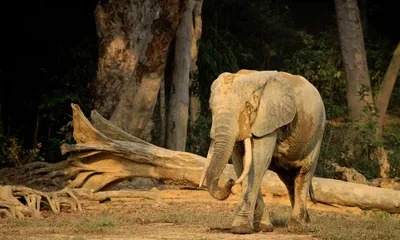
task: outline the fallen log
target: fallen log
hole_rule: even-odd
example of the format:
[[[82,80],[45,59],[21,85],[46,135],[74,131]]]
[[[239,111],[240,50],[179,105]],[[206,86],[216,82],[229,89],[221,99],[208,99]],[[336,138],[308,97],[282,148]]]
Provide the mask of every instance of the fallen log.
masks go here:
[[[64,173],[58,177],[73,179],[69,183],[69,187],[86,189],[92,192],[96,192],[107,189],[113,185],[130,178],[140,177],[162,179],[167,183],[182,184],[189,186],[197,186],[200,178],[203,167],[207,159],[197,155],[185,152],[173,151],[156,146],[139,139],[125,132],[99,115],[96,111],[92,111],[91,115],[93,126],[83,114],[78,105],[72,104],[73,113],[74,137],[77,143],[72,145],[66,144],[61,146],[62,154],[70,154],[66,163],[58,163],[56,171]],[[393,213],[400,213],[400,191],[380,188],[359,184],[330,179],[319,178],[313,177],[314,197],[317,202],[357,207],[364,209],[382,210]],[[282,196],[287,194],[287,190],[276,174],[271,171],[267,171],[262,184],[263,191]],[[231,178],[236,179],[233,166],[228,163],[220,179],[222,183]],[[52,166],[45,165],[47,172]],[[59,166],[65,166],[62,170]]]

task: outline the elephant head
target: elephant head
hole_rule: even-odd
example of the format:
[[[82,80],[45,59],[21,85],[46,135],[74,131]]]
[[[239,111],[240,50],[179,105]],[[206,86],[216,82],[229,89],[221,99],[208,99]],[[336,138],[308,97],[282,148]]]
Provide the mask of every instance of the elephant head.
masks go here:
[[[206,174],[206,180],[209,192],[215,198],[219,200],[224,200],[230,195],[231,187],[236,183],[231,178],[222,188],[218,184],[219,179],[232,153],[233,148],[236,141],[244,141],[245,146],[244,169],[236,184],[245,179],[249,171],[251,163],[251,137],[262,137],[289,123],[294,119],[296,112],[296,107],[294,93],[292,87],[283,76],[276,71],[260,71],[242,70],[235,74],[227,73],[222,73],[213,83],[211,87],[211,94],[209,102],[212,113],[212,124],[210,135],[212,142],[208,156],[210,161],[204,170],[200,182],[201,186]]]

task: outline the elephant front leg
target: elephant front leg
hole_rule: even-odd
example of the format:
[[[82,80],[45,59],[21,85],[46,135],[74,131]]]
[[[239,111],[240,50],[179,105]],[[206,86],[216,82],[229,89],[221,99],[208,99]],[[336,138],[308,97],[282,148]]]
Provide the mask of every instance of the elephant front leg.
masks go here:
[[[255,208],[253,226],[254,224],[254,231],[257,232],[261,231],[264,232],[272,232],[274,228],[270,220],[269,214],[264,214],[264,210],[265,206],[262,195],[261,189],[260,188],[259,193],[257,199]]]
[[[243,234],[252,233],[254,232],[255,208],[258,197],[259,197],[262,179],[270,163],[276,142],[276,134],[275,132],[261,138],[252,138],[252,155],[253,157],[250,170],[247,179],[244,183],[246,186],[245,190],[242,194],[242,200],[238,207],[238,210],[234,219],[231,230],[232,233]],[[258,228],[260,227],[258,218],[262,217],[262,213],[258,212],[257,219]],[[260,204],[260,208],[263,211],[264,206],[262,201],[262,207]]]
[[[231,232],[240,234],[249,233],[253,232],[251,213],[251,207],[249,201],[242,200],[246,197],[248,184],[246,179],[242,184],[241,202],[236,210],[235,220],[233,221]],[[237,142],[234,147],[232,154],[232,161],[234,168],[236,174],[239,179],[243,171],[244,146],[243,142]]]

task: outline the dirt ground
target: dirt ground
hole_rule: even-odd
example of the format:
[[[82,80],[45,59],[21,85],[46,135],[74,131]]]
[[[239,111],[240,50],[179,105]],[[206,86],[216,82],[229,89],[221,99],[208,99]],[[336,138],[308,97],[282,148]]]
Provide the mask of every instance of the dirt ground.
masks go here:
[[[233,235],[229,231],[238,197],[232,194],[226,201],[218,201],[212,198],[207,191],[197,190],[190,190],[166,189],[159,192],[167,204],[163,206],[158,205],[155,201],[146,199],[115,199],[102,203],[91,201],[83,201],[83,212],[73,212],[68,209],[64,209],[61,214],[54,214],[47,211],[41,212],[44,218],[40,220],[29,219],[12,221],[0,220],[0,239],[67,239],[71,240],[96,239],[186,239],[204,240],[209,239],[280,239],[284,240],[311,239],[400,239],[400,229],[395,228],[400,226],[400,220],[398,216],[381,213],[368,213],[357,208],[350,208],[320,204],[308,203],[313,224],[301,229],[289,230],[286,226],[290,215],[289,200],[286,198],[267,195],[264,199],[266,203],[266,214],[270,213],[272,221],[276,227],[273,233],[256,233],[248,235]]]
[[[273,232],[267,233],[262,232],[246,235],[235,235],[230,233],[230,228],[239,197],[233,194],[225,201],[214,200],[206,190],[191,190],[181,186],[160,184],[153,180],[139,178],[125,181],[110,190],[145,190],[156,189],[165,201],[166,205],[158,205],[155,200],[135,198],[116,198],[101,203],[97,201],[81,200],[83,212],[74,212],[67,208],[62,208],[61,214],[54,214],[46,209],[41,212],[43,219],[38,220],[30,219],[10,221],[0,219],[0,240],[37,239],[73,240],[96,239],[135,239],[139,240],[150,239],[191,239],[195,240],[222,239],[280,239],[284,240],[311,239],[388,239],[393,240],[400,239],[400,215],[393,214],[377,211],[364,211],[358,208],[352,208],[340,206],[332,206],[320,203],[315,204],[309,201],[308,206],[312,223],[308,226],[297,229],[288,229],[287,225],[290,215],[290,203],[288,197],[280,197],[267,194],[263,197],[266,204],[265,214],[270,214],[271,220],[275,228]],[[13,177],[3,178],[0,173],[0,185],[24,185],[28,182],[26,177],[17,174]],[[58,188],[43,182],[36,182],[26,186],[43,191],[54,191]]]

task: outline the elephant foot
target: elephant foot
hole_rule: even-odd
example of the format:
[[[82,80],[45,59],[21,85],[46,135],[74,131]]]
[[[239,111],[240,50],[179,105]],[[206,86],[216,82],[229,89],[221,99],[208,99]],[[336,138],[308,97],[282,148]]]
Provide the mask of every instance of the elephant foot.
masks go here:
[[[258,223],[254,223],[254,231],[257,232],[261,231],[262,232],[272,232],[274,230],[274,226],[271,224]]]
[[[306,225],[310,223],[310,219],[308,218],[304,219],[300,219],[292,218],[289,220],[288,227],[288,228],[292,228],[301,227]]]
[[[254,233],[253,226],[253,218],[248,215],[236,215],[236,216],[232,224],[231,231],[231,233],[238,234],[249,234]]]
[[[254,232],[252,227],[248,224],[243,224],[245,225],[236,226],[232,226],[231,231],[231,233],[236,234],[250,234]]]
[[[304,214],[296,215],[292,215],[289,221],[288,226],[289,228],[298,227],[304,226],[310,223],[311,221],[307,210],[304,211],[299,211],[303,213]]]

